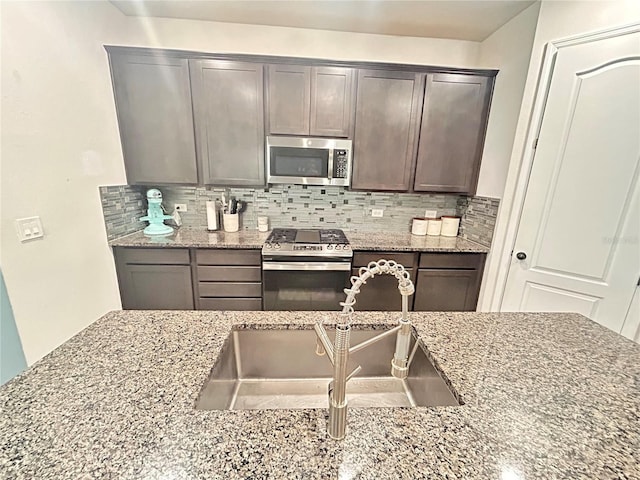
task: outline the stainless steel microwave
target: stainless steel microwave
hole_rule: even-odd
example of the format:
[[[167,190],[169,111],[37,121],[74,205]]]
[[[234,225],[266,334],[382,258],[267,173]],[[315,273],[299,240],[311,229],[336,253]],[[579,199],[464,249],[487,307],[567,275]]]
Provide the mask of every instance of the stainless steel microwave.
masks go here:
[[[292,184],[313,185],[350,186],[352,151],[352,141],[343,139],[267,136],[266,143],[267,175],[267,182],[271,184]]]

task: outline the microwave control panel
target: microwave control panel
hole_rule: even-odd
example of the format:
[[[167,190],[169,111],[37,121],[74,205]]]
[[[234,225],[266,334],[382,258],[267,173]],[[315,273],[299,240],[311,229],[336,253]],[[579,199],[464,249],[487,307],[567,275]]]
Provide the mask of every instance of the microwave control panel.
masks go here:
[[[334,150],[334,167],[333,178],[347,178],[348,174],[349,151],[345,150]]]

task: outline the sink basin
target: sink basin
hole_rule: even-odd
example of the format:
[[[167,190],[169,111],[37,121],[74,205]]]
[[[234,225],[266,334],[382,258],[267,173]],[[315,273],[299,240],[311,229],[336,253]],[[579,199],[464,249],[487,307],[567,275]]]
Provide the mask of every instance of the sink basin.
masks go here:
[[[226,340],[219,357],[203,386],[196,402],[196,409],[211,410],[281,409],[328,408],[328,385],[332,378],[332,367],[327,357],[316,355],[316,336],[313,330],[283,330],[234,330]],[[395,348],[395,335],[391,335],[370,346],[351,355],[350,371],[358,365],[362,366],[361,372],[347,383],[347,397],[351,408],[378,407],[452,406],[462,404],[430,361],[421,342],[410,366],[408,378],[401,380],[391,376],[391,361]],[[379,330],[351,330],[351,346],[380,333]],[[417,340],[413,334],[411,349]],[[330,337],[336,332],[329,331]]]

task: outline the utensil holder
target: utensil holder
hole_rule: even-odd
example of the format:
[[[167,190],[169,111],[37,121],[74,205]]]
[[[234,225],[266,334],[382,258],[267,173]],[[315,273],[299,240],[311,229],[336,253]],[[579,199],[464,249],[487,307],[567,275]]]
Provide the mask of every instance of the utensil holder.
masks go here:
[[[223,213],[223,224],[225,232],[237,232],[239,229],[239,213],[232,214],[228,213]]]

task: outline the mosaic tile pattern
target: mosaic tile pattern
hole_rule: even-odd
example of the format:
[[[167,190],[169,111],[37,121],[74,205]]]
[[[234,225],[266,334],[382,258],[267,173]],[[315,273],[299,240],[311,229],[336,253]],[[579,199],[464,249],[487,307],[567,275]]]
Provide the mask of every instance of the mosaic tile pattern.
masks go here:
[[[241,215],[242,219],[241,229],[256,229],[258,215],[265,215],[269,217],[271,227],[286,227],[341,228],[353,231],[386,231],[409,232],[411,219],[416,216],[424,216],[425,209],[436,209],[439,215],[452,215],[456,213],[459,195],[428,195],[397,193],[363,192],[349,191],[341,187],[328,187],[285,185],[266,189],[232,188],[228,190],[238,199],[247,202],[247,210]],[[219,200],[224,189],[199,187],[163,187],[162,191],[167,205],[172,207],[174,203],[186,203],[189,209],[182,217],[184,226],[199,227],[207,226],[205,200]],[[371,208],[384,209],[384,215],[381,219],[371,217]]]
[[[104,219],[107,233],[107,238],[109,241],[122,236],[141,230],[146,226],[146,222],[142,222],[138,219],[146,214],[146,205],[145,194],[146,188],[142,187],[123,185],[125,186],[109,186],[99,187]]]
[[[410,232],[411,218],[424,215],[426,210],[436,210],[438,215],[461,215],[461,235],[465,238],[489,247],[493,233],[499,200],[480,197],[469,198],[457,195],[371,192],[358,192],[339,187],[330,187],[283,185],[264,189],[244,188],[230,188],[228,192],[239,200],[246,202],[247,207],[240,217],[241,230],[255,230],[257,226],[257,216],[268,215],[270,228],[295,226],[299,228],[341,228],[347,231],[405,233]],[[109,241],[139,230],[146,224],[137,220],[147,212],[143,195],[147,187],[125,186],[101,187],[102,202]],[[219,200],[226,189],[220,188],[183,186],[165,186],[160,188],[164,197],[164,204],[168,212],[172,211],[175,203],[187,204],[187,212],[180,213],[184,227],[202,228],[207,226],[205,200]],[[371,217],[372,208],[385,210],[382,218]]]
[[[491,246],[500,201],[499,199],[484,197],[459,197],[458,202],[458,215],[461,216],[461,221],[459,235],[466,239],[471,240],[487,247]]]
[[[232,328],[311,329],[314,321],[336,323],[338,312],[262,312],[116,311],[107,314],[0,388],[0,477],[4,479],[148,479],[323,479],[396,480],[411,479],[476,480],[499,479],[553,480],[640,479],[640,346],[592,321],[573,313],[532,313],[410,312],[410,319],[435,364],[464,402],[462,406],[441,407],[349,409],[346,439],[338,442],[327,437],[327,409],[218,411],[194,410],[194,402]],[[355,312],[354,329],[397,325],[397,312]]]

